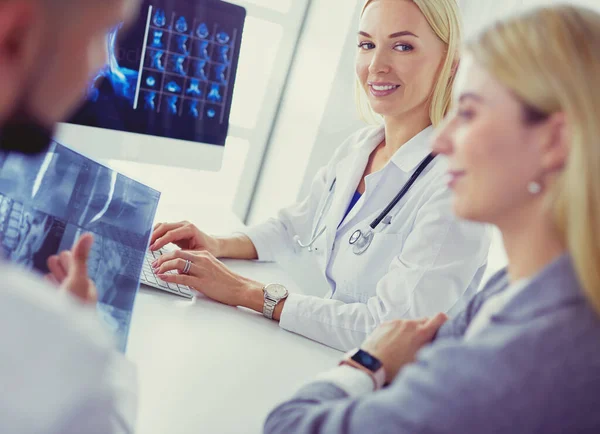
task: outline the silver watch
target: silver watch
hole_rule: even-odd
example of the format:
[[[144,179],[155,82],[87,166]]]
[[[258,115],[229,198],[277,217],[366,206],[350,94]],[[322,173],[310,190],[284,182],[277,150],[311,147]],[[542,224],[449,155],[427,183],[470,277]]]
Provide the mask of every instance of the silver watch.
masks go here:
[[[263,313],[264,316],[269,319],[273,319],[273,313],[275,308],[278,303],[287,298],[289,293],[285,286],[278,284],[267,284],[263,289],[264,296]]]

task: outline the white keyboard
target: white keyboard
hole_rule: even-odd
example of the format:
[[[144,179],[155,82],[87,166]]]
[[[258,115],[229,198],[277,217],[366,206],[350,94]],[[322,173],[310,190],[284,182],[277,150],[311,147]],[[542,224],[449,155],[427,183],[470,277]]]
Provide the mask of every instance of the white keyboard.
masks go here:
[[[167,253],[161,249],[154,252],[147,250],[141,274],[141,283],[160,290],[166,291],[179,296],[191,299],[194,295],[192,290],[187,286],[170,283],[165,282],[157,277],[152,270],[152,263],[164,253]],[[171,271],[166,274],[177,274],[177,271]]]

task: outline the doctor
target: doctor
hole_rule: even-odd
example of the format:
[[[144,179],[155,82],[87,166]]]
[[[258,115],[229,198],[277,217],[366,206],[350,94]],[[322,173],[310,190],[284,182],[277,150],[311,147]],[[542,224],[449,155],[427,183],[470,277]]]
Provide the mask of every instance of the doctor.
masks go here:
[[[187,222],[156,225],[150,248],[156,250],[171,242],[184,249],[164,255],[155,263],[157,273],[166,281],[189,285],[209,297],[226,304],[249,307],[279,322],[281,327],[343,351],[355,347],[379,324],[390,319],[427,317],[441,311],[453,314],[476,291],[485,269],[490,239],[487,226],[457,221],[452,212],[451,195],[445,180],[447,165],[444,156],[431,157],[429,143],[433,128],[443,117],[449,107],[460,42],[460,20],[456,0],[368,0],[361,15],[357,41],[356,72],[361,95],[366,95],[370,108],[383,119],[383,126],[366,128],[351,136],[341,145],[328,165],[319,171],[305,200],[281,210],[276,218],[229,237],[210,237]],[[282,285],[254,282],[230,272],[216,257],[292,262],[302,255],[313,255],[328,283],[331,291],[323,298],[289,293]],[[171,270],[179,270],[179,274],[164,274]]]

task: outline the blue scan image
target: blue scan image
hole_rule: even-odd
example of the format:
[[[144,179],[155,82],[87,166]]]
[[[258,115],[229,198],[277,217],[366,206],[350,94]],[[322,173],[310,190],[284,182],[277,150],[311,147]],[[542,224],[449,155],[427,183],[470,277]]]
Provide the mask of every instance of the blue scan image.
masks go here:
[[[206,60],[199,60],[195,62],[195,64],[194,75],[203,81],[207,81],[208,79],[205,72]]]
[[[177,47],[178,51],[182,54],[186,55],[190,54],[188,49],[187,44],[189,37],[190,36],[183,35],[179,35],[177,39]]]
[[[59,221],[47,214],[34,209],[10,198],[0,193],[0,231],[3,235],[0,239],[0,250],[5,258],[30,268],[36,266],[35,255],[43,246],[56,228]]]
[[[196,34],[199,38],[206,39],[209,35],[209,30],[208,26],[204,23],[200,23],[202,24],[199,24],[196,30]]]
[[[148,76],[146,80],[146,82],[147,86],[152,87],[154,87],[156,83],[156,81],[155,77],[151,76]]]
[[[220,47],[219,48],[218,61],[221,63],[228,64],[229,62],[228,54],[229,50],[229,46],[222,46]]]
[[[191,79],[189,87],[186,91],[186,94],[189,95],[198,97],[201,96],[201,91],[199,88],[200,81],[197,79]]]
[[[173,72],[174,72],[181,75],[186,76],[186,71],[185,73],[184,67],[185,57],[183,56],[174,55],[172,58],[173,68]]]
[[[178,112],[177,104],[178,100],[178,96],[169,96],[167,103],[168,109],[170,114],[177,114]]]
[[[154,111],[156,106],[155,103],[156,93],[154,92],[147,92],[144,97],[145,109]]]
[[[211,84],[211,86],[207,99],[214,102],[219,102],[223,99],[220,93],[220,86],[217,84]]]
[[[225,84],[226,82],[225,71],[227,67],[226,65],[216,65],[215,67],[214,65],[214,70],[215,80],[220,82],[221,83]]]
[[[152,53],[151,67],[158,70],[162,71],[166,70],[162,62],[162,58],[165,52],[161,51],[157,51],[157,52]]]
[[[181,91],[181,87],[174,81],[170,81],[165,85],[165,89],[170,92],[177,93],[178,93]]]
[[[88,260],[88,271],[97,288],[99,308],[109,315],[100,317],[117,336],[119,348],[124,351],[134,299],[139,283],[139,278],[159,196],[146,187],[53,142],[48,152],[37,156],[27,156],[5,153],[0,154],[0,255],[16,263],[43,273],[48,273],[47,260],[49,256],[63,250],[72,248],[74,242],[85,232],[94,232],[94,241]]]
[[[208,49],[209,45],[209,41],[199,41],[199,42],[197,46],[197,56],[203,59],[209,59]]]
[[[135,92],[139,76],[139,71],[120,66],[116,57],[116,47],[117,34],[122,25],[119,25],[108,34],[107,39],[107,54],[108,62],[98,73],[92,80],[88,89],[88,98],[92,101],[97,101],[99,94],[97,84],[99,80],[105,78],[111,85],[115,94],[120,97],[125,98],[133,105],[135,97]]]
[[[209,108],[206,113],[208,117],[212,119],[213,118],[216,116],[216,112],[213,108]]]
[[[188,30],[188,25],[186,20],[185,17],[181,16],[177,21],[175,25],[175,28],[177,32],[184,33]]]
[[[230,41],[230,37],[228,33],[224,31],[221,31],[216,34],[216,38],[217,42],[222,44],[226,44]]]
[[[166,22],[166,18],[165,11],[161,9],[157,9],[157,10],[154,15],[153,20],[153,24],[157,27],[161,27],[165,26]]]
[[[198,101],[192,101],[189,103],[189,107],[188,114],[192,116],[193,117],[198,118],[199,116],[199,112],[197,107],[198,103]]]
[[[154,30],[153,33],[153,41],[151,45],[156,48],[163,48],[163,41],[162,39],[165,33],[161,30]]]

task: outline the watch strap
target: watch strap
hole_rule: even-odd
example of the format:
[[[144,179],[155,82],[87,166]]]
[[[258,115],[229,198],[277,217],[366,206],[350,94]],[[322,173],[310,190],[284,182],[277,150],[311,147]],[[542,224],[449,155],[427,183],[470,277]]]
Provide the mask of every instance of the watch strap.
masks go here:
[[[373,382],[374,386],[374,390],[379,390],[384,386],[386,378],[384,367],[382,365],[377,371],[373,371],[365,366],[354,360],[352,356],[356,353],[357,349],[355,349],[348,352],[340,362],[339,365],[346,365],[355,368],[364,372],[369,375]]]
[[[265,294],[263,306],[263,316],[264,316],[269,319],[273,319],[273,315],[275,308],[278,303],[278,302],[270,298]]]

